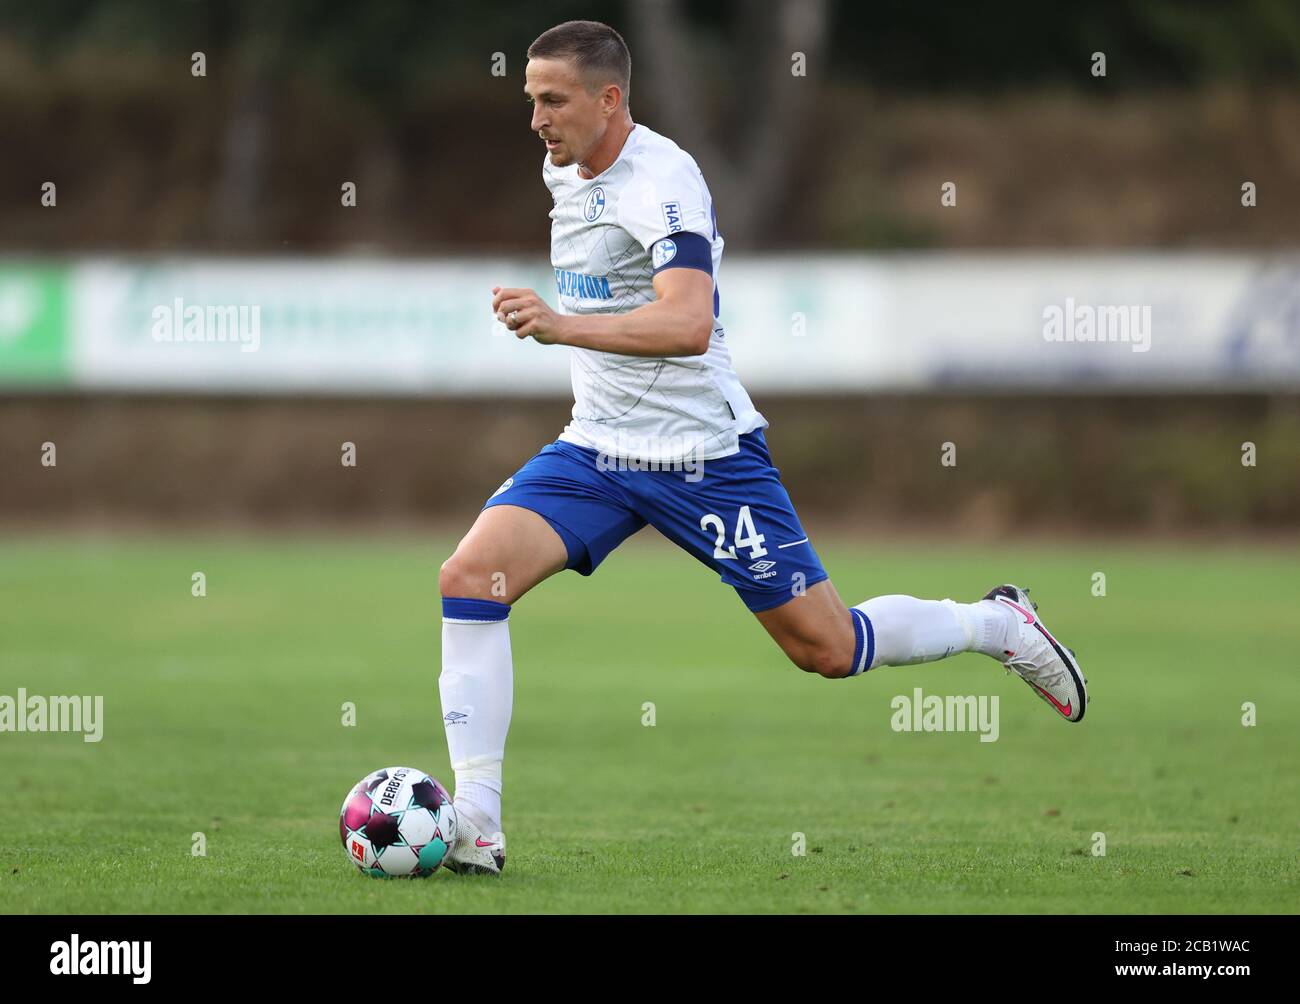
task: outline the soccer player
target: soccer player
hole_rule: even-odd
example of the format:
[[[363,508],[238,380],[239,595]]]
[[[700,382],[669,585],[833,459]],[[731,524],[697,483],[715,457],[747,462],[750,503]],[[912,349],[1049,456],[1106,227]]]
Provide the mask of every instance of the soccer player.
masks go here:
[[[710,192],[693,158],[667,138],[632,120],[628,107],[630,55],[620,34],[598,21],[569,21],[544,32],[529,48],[524,91],[533,108],[531,126],[546,146],[542,176],[553,196],[551,250],[560,312],[529,288],[493,288],[492,311],[520,339],[570,347],[574,405],[571,423],[495,492],[440,573],[443,616],[440,692],[461,830],[446,864],[457,873],[500,873],[506,859],[500,820],[503,758],[512,705],[512,659],[508,625],[510,607],[537,584],[565,568],[588,576],[622,540],[649,524],[722,577],[797,667],[830,679],[862,675],[873,668],[926,662],[969,651],[984,653],[1016,673],[1066,721],[1079,722],[1086,709],[1085,681],[1074,655],[1047,631],[1023,588],[1001,584],[972,604],[885,594],[848,609],[832,585],[773,466],[762,430],[767,426],[732,369],[723,327],[717,277],[724,245]]]

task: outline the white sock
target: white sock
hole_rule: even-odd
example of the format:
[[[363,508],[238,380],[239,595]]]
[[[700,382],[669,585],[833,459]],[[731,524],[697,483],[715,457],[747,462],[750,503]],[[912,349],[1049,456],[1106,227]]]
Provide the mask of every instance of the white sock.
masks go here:
[[[871,663],[863,669],[887,665],[897,666],[935,661],[960,652],[973,651],[1000,658],[1018,635],[1014,613],[997,602],[983,600],[968,605],[949,600],[923,600],[902,594],[891,594],[870,599],[857,606],[870,620],[874,645]]]
[[[458,811],[463,811],[487,834],[500,832],[502,776],[502,764],[512,708],[513,670],[507,617],[510,607],[493,601],[443,598],[442,663],[439,685],[449,755],[456,781],[454,803]]]
[[[972,643],[968,650],[987,655],[1000,661],[1020,647],[1019,621],[1014,611],[1003,604],[990,600],[981,599],[975,603],[954,603],[950,600],[944,602],[952,603],[959,617],[963,618],[972,637]]]
[[[488,838],[500,831],[501,797],[500,782],[463,780],[458,771],[454,801],[458,814],[468,817]]]

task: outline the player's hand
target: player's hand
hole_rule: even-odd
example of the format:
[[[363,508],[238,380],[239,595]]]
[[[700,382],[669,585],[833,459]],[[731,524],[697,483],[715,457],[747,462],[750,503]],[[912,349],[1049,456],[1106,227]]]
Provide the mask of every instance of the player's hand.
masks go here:
[[[553,344],[560,341],[563,317],[552,310],[533,289],[493,287],[493,309],[498,321],[504,324],[521,339],[529,337],[542,344]]]

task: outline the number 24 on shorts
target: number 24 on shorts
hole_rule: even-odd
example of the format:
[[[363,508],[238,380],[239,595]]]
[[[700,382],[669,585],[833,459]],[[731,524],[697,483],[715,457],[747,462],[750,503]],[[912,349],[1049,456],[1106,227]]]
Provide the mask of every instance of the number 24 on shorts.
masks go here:
[[[760,558],[769,552],[763,546],[766,537],[756,531],[749,505],[740,507],[734,534],[734,542],[732,546],[724,548],[726,529],[722,517],[713,513],[705,514],[699,521],[701,529],[715,533],[716,537],[713,556],[716,559],[737,559],[737,548],[750,548],[749,560]]]

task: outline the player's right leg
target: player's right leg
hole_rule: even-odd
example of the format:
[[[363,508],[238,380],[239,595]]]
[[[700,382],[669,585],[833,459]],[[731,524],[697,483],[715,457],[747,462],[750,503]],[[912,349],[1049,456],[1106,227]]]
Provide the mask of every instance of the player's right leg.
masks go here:
[[[553,573],[568,568],[588,576],[621,541],[644,526],[644,520],[629,508],[620,487],[593,451],[560,442],[546,446],[489,498],[480,517],[441,570],[443,662],[439,683],[449,755],[456,779],[455,805],[463,827],[445,862],[450,871],[499,873],[504,864],[504,839],[501,835],[502,764],[512,705],[513,668],[508,623],[511,604]]]
[[[484,509],[452,555],[440,566],[439,587],[441,596],[495,601],[508,606],[546,578],[564,569],[568,560],[568,549],[558,532],[538,513],[516,505],[498,505]]]
[[[499,873],[506,860],[500,822],[502,764],[512,708],[513,668],[508,625],[509,606],[537,584],[565,567],[569,555],[564,540],[541,515],[519,506],[502,505],[486,508],[440,571],[439,584],[443,607],[442,664],[439,686],[450,760],[455,774],[455,804],[460,825],[456,843],[447,856],[446,867],[455,872]]]

